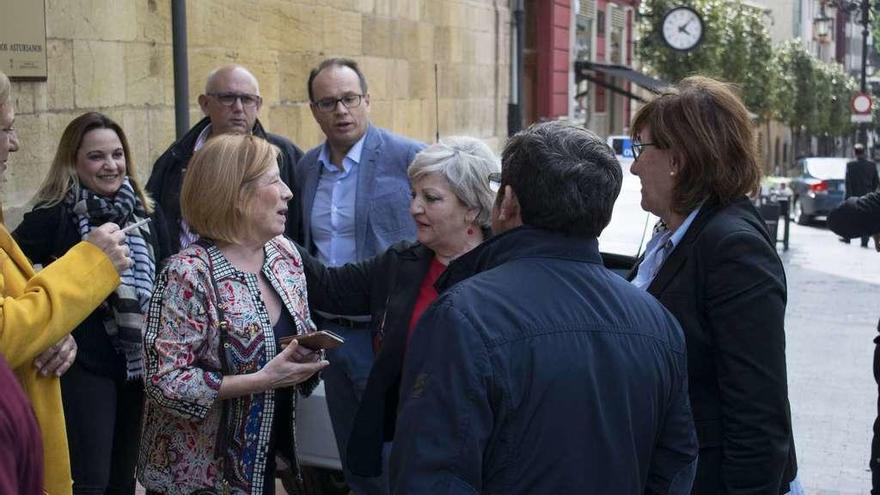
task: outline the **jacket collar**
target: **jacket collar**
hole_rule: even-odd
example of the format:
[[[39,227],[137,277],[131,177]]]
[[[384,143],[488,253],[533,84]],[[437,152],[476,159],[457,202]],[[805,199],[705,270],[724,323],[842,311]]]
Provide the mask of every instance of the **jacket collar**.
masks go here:
[[[209,117],[204,117],[197,123],[180,139],[172,146],[172,152],[177,158],[182,158],[187,162],[193,154],[196,141],[203,130],[211,123]],[[258,119],[257,119],[252,130],[253,135],[265,139],[267,138],[267,133]]]
[[[598,247],[598,240],[594,238],[583,238],[570,236],[534,227],[524,225],[493,237],[451,263],[435,285],[438,293],[471,276],[518,259],[534,257],[565,259],[589,263],[602,264],[602,259]]]
[[[705,202],[689,227],[687,232],[663,264],[653,281],[648,287],[647,291],[653,295],[658,296],[674,278],[685,261],[690,257],[693,250],[694,244],[706,226],[721,210],[728,207],[745,208],[751,207],[750,199],[742,197],[727,205],[721,205],[716,198],[710,199]],[[635,273],[635,267],[632,273]]]

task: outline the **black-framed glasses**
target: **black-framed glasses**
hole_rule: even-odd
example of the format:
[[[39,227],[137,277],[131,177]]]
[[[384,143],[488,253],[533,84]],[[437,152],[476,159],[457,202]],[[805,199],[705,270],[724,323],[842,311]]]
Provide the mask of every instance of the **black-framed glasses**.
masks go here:
[[[215,98],[223,105],[229,107],[233,106],[236,101],[240,101],[243,107],[252,108],[259,106],[262,102],[262,98],[258,95],[243,93],[207,93],[207,95]]]
[[[359,107],[364,96],[365,95],[357,94],[351,94],[338,98],[324,98],[313,103],[317,108],[323,112],[333,112],[337,107],[338,103],[342,103],[344,107],[349,109]]]
[[[634,160],[638,160],[643,151],[643,148],[649,146],[656,146],[656,143],[639,143],[633,142],[631,145]]]
[[[499,171],[495,173],[491,173],[488,175],[489,189],[496,193],[500,190],[501,186],[502,175]]]

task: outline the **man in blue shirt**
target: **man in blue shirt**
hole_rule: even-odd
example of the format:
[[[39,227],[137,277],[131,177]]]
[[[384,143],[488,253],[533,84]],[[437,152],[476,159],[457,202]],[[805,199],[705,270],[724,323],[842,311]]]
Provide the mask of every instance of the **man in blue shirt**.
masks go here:
[[[376,256],[396,241],[416,239],[416,226],[409,213],[410,187],[406,171],[414,156],[424,145],[371,125],[369,118],[370,102],[366,79],[354,60],[335,58],[324,61],[309,74],[308,89],[312,114],[326,136],[325,142],[307,153],[297,166],[297,182],[302,203],[304,246],[327,265],[336,266]],[[386,493],[381,481],[354,476],[347,468],[346,447],[361,396],[365,387],[373,360],[371,323],[369,315],[334,315],[316,312],[318,326],[341,334],[347,340],[345,345],[326,354],[331,364],[323,373],[328,407],[344,471],[351,489],[357,494]]]

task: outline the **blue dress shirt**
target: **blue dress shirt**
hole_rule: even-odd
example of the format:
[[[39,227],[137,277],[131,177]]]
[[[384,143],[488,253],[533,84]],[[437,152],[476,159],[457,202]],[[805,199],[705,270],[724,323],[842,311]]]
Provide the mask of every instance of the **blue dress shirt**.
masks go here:
[[[311,230],[312,238],[317,250],[316,254],[321,261],[330,266],[337,266],[356,261],[355,218],[355,204],[357,192],[359,165],[366,134],[353,145],[342,161],[342,170],[330,161],[329,144],[325,142],[317,161],[322,168],[311,213]]]
[[[668,256],[679,243],[684,236],[703,205],[700,205],[692,211],[675,231],[671,231],[665,228],[658,231],[653,235],[647,246],[645,255],[638,269],[636,276],[631,283],[644,291],[648,289]]]

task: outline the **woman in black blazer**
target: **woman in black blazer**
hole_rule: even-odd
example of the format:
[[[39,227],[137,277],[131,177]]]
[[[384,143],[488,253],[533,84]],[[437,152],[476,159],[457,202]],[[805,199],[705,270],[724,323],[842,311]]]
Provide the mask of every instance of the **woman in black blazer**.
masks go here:
[[[338,267],[326,267],[301,248],[310,305],[315,309],[337,314],[354,315],[370,314],[377,353],[344,453],[350,470],[359,476],[376,477],[384,473],[383,448],[394,436],[400,378],[409,337],[421,314],[437,296],[433,286],[450,262],[480,244],[489,235],[490,215],[495,197],[489,176],[500,172],[500,162],[488,146],[477,138],[451,137],[426,148],[416,155],[408,170],[413,196],[410,212],[417,227],[417,242],[400,242],[374,258]]]
[[[85,237],[93,228],[106,222],[115,222],[121,227],[142,224],[126,233],[126,244],[132,255],[133,265],[121,273],[121,284],[105,302],[74,329],[68,340],[75,342],[75,360],[56,372],[61,376],[61,389],[73,481],[72,494],[99,493],[135,494],[135,471],[143,410],[143,377],[142,322],[160,265],[170,253],[170,242],[161,211],[139,186],[126,135],[118,124],[102,113],[88,112],[72,120],[65,129],[47,176],[34,198],[35,205],[12,234],[23,251],[33,263],[45,266],[62,256]],[[55,345],[38,358],[39,362],[57,362],[60,354]]]
[[[726,84],[703,77],[691,77],[668,89],[639,110],[633,122],[635,160],[630,171],[642,180],[642,207],[661,219],[642,259],[630,275],[631,282],[651,293],[675,315],[685,332],[688,357],[689,391],[700,447],[694,494],[739,493],[776,495],[788,493],[797,472],[787,389],[784,320],[786,301],[786,281],[782,265],[762,219],[747,197],[758,190],[761,175],[748,110]]]

